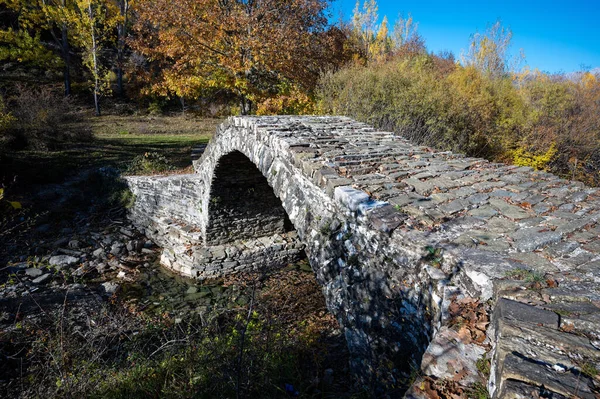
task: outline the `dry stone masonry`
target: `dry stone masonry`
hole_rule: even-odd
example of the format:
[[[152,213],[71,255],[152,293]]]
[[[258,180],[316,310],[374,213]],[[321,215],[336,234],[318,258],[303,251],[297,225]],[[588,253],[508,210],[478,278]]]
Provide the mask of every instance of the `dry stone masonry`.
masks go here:
[[[158,177],[131,177],[127,180],[136,198],[130,219],[163,249],[162,264],[188,277],[203,279],[244,270],[255,270],[293,262],[306,253],[330,308],[343,328],[352,357],[352,366],[367,387],[393,395],[409,379],[411,368],[422,370],[405,397],[428,398],[425,386],[446,381],[468,390],[483,379],[493,398],[571,397],[598,398],[600,355],[600,192],[529,168],[503,165],[414,145],[403,138],[344,117],[285,117],[232,117],[220,127],[200,158],[194,162],[195,174]],[[487,359],[492,364],[489,376],[483,369]],[[464,324],[474,328],[467,334]]]

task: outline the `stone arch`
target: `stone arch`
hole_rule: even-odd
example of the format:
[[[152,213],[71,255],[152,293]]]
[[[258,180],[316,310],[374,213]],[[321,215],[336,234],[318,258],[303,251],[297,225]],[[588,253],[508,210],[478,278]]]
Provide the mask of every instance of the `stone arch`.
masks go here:
[[[203,185],[200,190],[200,205],[202,215],[199,222],[206,245],[216,242],[227,242],[225,238],[221,241],[218,237],[219,233],[214,232],[213,224],[220,215],[215,214],[216,206],[223,197],[217,193],[228,188],[220,185],[235,180],[236,175],[252,173],[252,177],[248,177],[248,182],[255,181],[260,183],[263,191],[274,195],[268,200],[281,206],[284,218],[283,231],[295,230],[299,238],[307,247],[307,254],[315,253],[322,248],[313,248],[314,240],[310,241],[310,235],[320,228],[319,218],[329,220],[337,213],[337,208],[332,198],[317,188],[312,180],[299,170],[287,156],[287,152],[279,147],[280,143],[267,136],[261,136],[250,126],[239,126],[231,119],[220,126],[200,159],[194,162],[194,168]],[[281,224],[280,216],[274,213],[272,220],[277,230]],[[242,236],[249,234],[250,230],[238,231]],[[229,216],[241,215],[242,211],[236,211]],[[245,184],[247,190],[250,184]]]
[[[208,218],[205,233],[206,245],[218,245],[241,239],[251,239],[289,232],[294,228],[285,211],[280,200],[275,194],[266,178],[251,160],[239,151],[235,150],[226,154],[220,158],[214,170],[208,197]]]

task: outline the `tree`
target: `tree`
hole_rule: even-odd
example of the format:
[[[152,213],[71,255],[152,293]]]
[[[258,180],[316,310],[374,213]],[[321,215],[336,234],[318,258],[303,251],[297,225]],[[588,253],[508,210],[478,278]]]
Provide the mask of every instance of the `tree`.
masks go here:
[[[472,36],[470,46],[468,52],[462,56],[463,65],[475,67],[490,77],[496,78],[501,77],[516,69],[525,57],[521,51],[520,56],[512,59],[509,56],[509,51],[512,34],[511,30],[503,27],[500,21],[496,21],[484,34],[476,33]]]
[[[394,25],[391,39],[394,53],[398,55],[404,55],[419,54],[425,52],[425,46],[423,38],[418,34],[418,23],[414,22],[413,17],[409,14],[406,19],[402,14],[399,14]]]
[[[382,61],[386,59],[388,55],[390,55],[392,47],[392,41],[389,35],[388,23],[387,16],[384,16],[381,24],[375,36],[372,44],[369,49],[370,50],[369,57],[370,60],[378,61]]]
[[[101,0],[75,0],[72,13],[66,15],[66,21],[71,26],[75,40],[79,47],[83,49],[83,63],[90,72],[93,80],[93,93],[96,115],[101,115],[100,104],[100,97],[108,88],[107,69],[101,59],[103,49],[105,43],[110,41],[114,29],[121,20],[119,11],[112,2]]]
[[[55,46],[59,51],[62,61],[65,90],[65,95],[69,95],[71,86],[70,67],[70,50],[67,24],[64,18],[64,12],[67,8],[67,0],[0,0],[0,4],[16,14],[16,22],[15,30],[11,29],[1,32],[5,39],[12,38],[16,40],[5,40],[6,47],[4,53],[9,56],[18,55],[16,60],[28,62],[40,56],[35,62],[38,66],[45,61],[49,62],[48,66],[54,66],[55,62],[48,55],[48,45],[41,42],[40,37],[41,33],[49,33],[53,39]],[[23,53],[28,54],[28,57],[22,58]],[[25,45],[26,51],[23,51]]]
[[[120,97],[124,95],[123,83],[124,67],[125,61],[126,43],[128,35],[128,28],[130,12],[132,7],[132,0],[117,0],[117,4],[120,12],[120,19],[117,25],[117,43],[116,50],[117,54],[116,61],[117,87],[117,92]]]
[[[180,97],[196,97],[210,92],[223,91],[236,95],[240,101],[241,114],[250,114],[253,102],[272,93],[280,81],[287,80],[303,87],[310,87],[314,85],[322,65],[318,56],[327,24],[325,0],[148,0],[137,4],[139,18],[137,34],[132,47],[151,61],[161,65],[154,71],[160,80],[151,87],[152,92],[166,95],[174,94]]]
[[[354,9],[352,21],[352,30],[355,40],[357,40],[359,49],[367,61],[371,61],[374,53],[372,48],[376,41],[378,31],[380,30],[377,24],[379,19],[378,10],[378,6],[376,0],[364,0],[361,7],[360,0],[357,0]],[[387,19],[385,28],[387,36]]]
[[[9,27],[7,30],[0,30],[0,61],[15,61],[21,63],[45,67],[46,68],[58,68],[62,66],[59,58],[45,47],[40,38],[40,34],[36,32],[33,36],[26,30],[15,30]]]

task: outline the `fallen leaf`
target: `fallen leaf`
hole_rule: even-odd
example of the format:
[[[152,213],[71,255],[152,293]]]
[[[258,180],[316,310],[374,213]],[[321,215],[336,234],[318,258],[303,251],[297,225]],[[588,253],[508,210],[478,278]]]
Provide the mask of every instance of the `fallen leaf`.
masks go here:
[[[487,327],[489,324],[489,322],[483,322],[479,321],[475,326],[478,330],[485,331],[486,331]]]
[[[468,344],[472,342],[471,334],[470,330],[466,327],[461,327],[458,332],[459,339],[463,342],[463,343]]]
[[[475,336],[474,338],[475,342],[480,344],[484,342],[486,338],[486,334],[479,330],[474,330],[474,334]]]

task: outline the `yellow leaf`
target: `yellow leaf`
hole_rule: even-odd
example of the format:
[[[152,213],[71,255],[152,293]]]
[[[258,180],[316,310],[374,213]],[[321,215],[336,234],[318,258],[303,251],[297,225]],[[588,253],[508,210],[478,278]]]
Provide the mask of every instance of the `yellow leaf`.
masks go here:
[[[16,201],[14,202],[9,202],[11,206],[15,209],[21,209],[22,207],[21,203]]]
[[[4,195],[4,188],[0,188],[0,200],[3,199]]]

